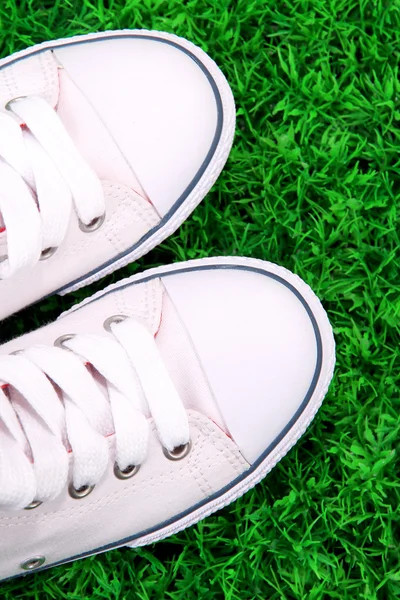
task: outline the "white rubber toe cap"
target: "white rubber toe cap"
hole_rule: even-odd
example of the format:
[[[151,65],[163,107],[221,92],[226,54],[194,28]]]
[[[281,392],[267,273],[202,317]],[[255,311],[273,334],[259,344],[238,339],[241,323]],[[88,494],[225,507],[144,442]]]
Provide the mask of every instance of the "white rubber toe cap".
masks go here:
[[[223,87],[222,94],[230,94],[229,86],[218,69],[219,82],[215,82],[205,64],[216,66],[204,52],[179,38],[165,39],[161,35],[136,32],[130,36],[125,31],[124,35],[87,41],[57,48],[54,52],[70,78],[90,103],[110,133],[131,167],[145,192],[161,216],[165,215],[193,182],[210,152],[221,124],[222,114],[221,94],[218,87]]]
[[[183,321],[191,338],[230,434],[238,445],[245,458],[252,463],[285,433],[309,399],[321,364],[322,347],[317,324],[313,317],[312,308],[293,285],[281,277],[244,268],[209,268],[163,277],[163,282]]]

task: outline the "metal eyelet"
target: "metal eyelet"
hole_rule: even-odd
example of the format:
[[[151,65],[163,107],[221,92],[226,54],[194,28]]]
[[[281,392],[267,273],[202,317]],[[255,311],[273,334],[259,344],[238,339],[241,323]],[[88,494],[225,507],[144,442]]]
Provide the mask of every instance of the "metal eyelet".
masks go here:
[[[38,507],[42,504],[42,502],[37,500],[38,501],[34,500],[23,509],[26,510],[32,510]]]
[[[65,342],[70,340],[74,338],[74,334],[66,334],[61,336],[54,341],[54,346],[58,347],[62,349],[69,350],[65,345]]]
[[[91,485],[85,485],[78,489],[75,488],[72,483],[69,486],[68,490],[70,495],[73,499],[81,499],[87,496],[92,492],[95,487],[94,485],[90,486]]]
[[[44,564],[46,560],[44,556],[36,556],[23,561],[20,565],[20,567],[24,570],[30,571],[38,568]]]
[[[90,222],[86,224],[80,220],[79,222],[79,226],[82,231],[86,233],[88,233],[93,232],[97,230],[102,226],[104,222],[106,217],[106,213],[102,213],[104,214],[100,216],[95,218]]]
[[[132,477],[139,471],[140,465],[132,465],[123,470],[120,469],[117,463],[115,463],[114,466],[114,475],[119,479],[123,480],[128,479]]]
[[[54,255],[57,250],[57,247],[48,247],[42,251],[40,257],[40,261],[44,261],[48,259],[52,256]]]
[[[127,319],[128,317],[124,315],[114,315],[105,320],[103,324],[104,329],[109,332],[112,333],[111,325],[114,324],[120,323]]]
[[[10,111],[12,110],[10,106],[13,103],[17,101],[22,99],[26,99],[28,97],[26,96],[18,96],[14,98],[13,98],[6,103],[4,107],[6,110]]]
[[[163,448],[163,452],[166,457],[170,460],[175,461],[181,460],[186,457],[189,453],[191,449],[192,445],[190,439],[189,442],[185,444],[176,447],[171,451],[164,447]]]

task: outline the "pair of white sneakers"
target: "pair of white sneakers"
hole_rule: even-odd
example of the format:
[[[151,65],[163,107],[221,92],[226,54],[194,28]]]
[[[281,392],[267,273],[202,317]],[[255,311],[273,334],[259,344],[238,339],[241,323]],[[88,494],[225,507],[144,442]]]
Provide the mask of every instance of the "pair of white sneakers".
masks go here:
[[[92,296],[45,327],[0,346],[0,580],[121,546],[135,547],[167,537],[233,501],[263,478],[299,439],[317,412],[331,380],[335,356],[333,335],[326,313],[308,285],[285,269],[258,259],[225,257],[191,261],[153,269],[120,282]],[[234,133],[235,111],[231,90],[219,68],[203,51],[183,39],[161,32],[119,31],[49,42],[0,61],[0,315],[2,319],[49,294],[73,291],[142,256],[177,229],[211,188],[227,159]]]

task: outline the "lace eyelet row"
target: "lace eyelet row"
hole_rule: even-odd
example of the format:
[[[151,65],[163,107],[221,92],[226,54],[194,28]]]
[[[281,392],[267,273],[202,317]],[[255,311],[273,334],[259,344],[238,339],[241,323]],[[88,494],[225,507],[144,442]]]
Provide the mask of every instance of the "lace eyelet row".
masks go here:
[[[183,460],[189,453],[192,447],[191,440],[187,443],[175,448],[171,451],[163,447],[163,452],[166,458],[173,461]],[[116,462],[114,465],[114,474],[117,479],[124,480],[129,479],[138,473],[141,465],[131,465],[121,470]],[[95,485],[85,485],[77,489],[70,483],[68,490],[70,496],[74,499],[82,499],[86,497],[95,489]],[[35,500],[25,507],[25,510],[32,510],[40,506],[43,502]]]
[[[189,453],[192,447],[191,440],[189,442],[175,448],[171,451],[163,447],[163,452],[166,458],[173,461],[183,460]],[[140,469],[140,465],[130,465],[122,470],[116,462],[114,465],[114,474],[117,479],[124,480],[129,479],[136,475]],[[73,484],[71,483],[68,490],[71,497],[75,499],[81,499],[89,495],[94,490],[95,486],[86,485],[78,489],[74,488]]]
[[[93,219],[90,223],[86,224],[79,220],[79,226],[81,230],[85,233],[90,233],[95,231],[99,229],[104,223],[106,216],[105,212],[102,215]],[[39,260],[42,261],[48,260],[50,258],[57,252],[58,248],[56,247],[48,247],[42,251]]]

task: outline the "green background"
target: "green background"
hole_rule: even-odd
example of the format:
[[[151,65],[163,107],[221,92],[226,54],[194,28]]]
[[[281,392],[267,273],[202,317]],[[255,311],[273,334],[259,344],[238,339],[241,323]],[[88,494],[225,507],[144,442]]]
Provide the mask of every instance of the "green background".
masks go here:
[[[398,1],[317,0],[313,1],[211,0],[49,1],[3,0],[0,6],[0,39],[2,56],[44,40],[109,29],[144,28],[174,32],[198,44],[218,62],[230,82],[237,104],[238,121],[233,150],[223,173],[211,193],[174,236],[137,263],[87,289],[62,299],[54,297],[16,316],[0,326],[3,340],[51,320],[63,309],[110,282],[152,266],[211,255],[249,255],[281,264],[299,274],[323,300],[336,334],[338,359],[335,377],[323,407],[305,437],[255,490],[205,521],[165,541],[137,551],[119,550],[1,584],[0,595],[6,599],[119,599],[228,600],[375,599],[389,600],[400,597],[399,432],[399,328],[400,324],[398,206],[400,175],[400,90],[399,75],[400,5]]]

